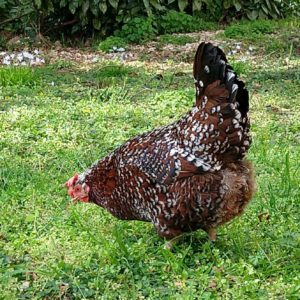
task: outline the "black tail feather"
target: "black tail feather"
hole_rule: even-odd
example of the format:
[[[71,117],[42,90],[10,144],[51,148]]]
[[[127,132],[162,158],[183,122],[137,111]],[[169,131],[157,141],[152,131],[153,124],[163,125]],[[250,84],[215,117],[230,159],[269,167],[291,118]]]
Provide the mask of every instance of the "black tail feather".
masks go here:
[[[204,95],[206,87],[216,81],[220,81],[220,85],[224,85],[229,94],[227,101],[233,103],[238,103],[237,108],[241,113],[243,118],[249,110],[249,100],[248,91],[244,88],[245,84],[241,81],[237,79],[237,76],[232,67],[227,62],[224,52],[219,48],[209,43],[202,42],[199,46],[196,53],[193,68],[196,90],[196,94],[197,100]]]

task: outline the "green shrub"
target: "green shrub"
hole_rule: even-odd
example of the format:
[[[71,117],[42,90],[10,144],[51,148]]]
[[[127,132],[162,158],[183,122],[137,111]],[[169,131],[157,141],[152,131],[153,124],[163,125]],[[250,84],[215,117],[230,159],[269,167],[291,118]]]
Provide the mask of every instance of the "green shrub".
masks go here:
[[[99,44],[98,49],[104,52],[109,52],[115,48],[113,47],[120,48],[125,48],[127,44],[127,43],[123,38],[114,36],[112,36],[107,38]]]
[[[276,28],[274,24],[267,20],[257,20],[257,21],[237,23],[231,25],[225,28],[224,32],[225,36],[229,38],[242,39],[254,39],[261,35],[273,33],[274,32]]]
[[[274,1],[266,0],[259,0],[261,1],[253,0],[232,0],[224,2],[224,8],[230,10],[234,9],[236,11],[235,14],[241,16],[250,20],[271,18],[276,19],[284,16],[284,13],[288,7],[294,3],[299,2],[296,0],[272,0]]]
[[[170,11],[166,13],[168,14],[163,15],[158,23],[159,28],[159,32],[164,33],[178,33],[193,32],[195,28],[193,17],[182,12],[178,12],[173,10]]]
[[[193,17],[194,27],[194,31],[209,30],[216,30],[220,27],[219,26],[216,22],[207,21],[201,18],[197,17]]]
[[[160,33],[190,32],[195,30],[206,29],[207,24],[203,23],[201,27],[191,15],[197,13],[209,21],[217,21],[225,19],[238,19],[245,18],[253,20],[257,19],[276,18],[293,14],[299,15],[300,8],[300,4],[299,0],[228,0],[224,1],[218,0],[108,0],[27,0],[22,1],[12,0],[0,0],[0,12],[1,20],[14,20],[5,22],[0,25],[0,30],[4,29],[36,36],[39,32],[58,38],[63,34],[66,36],[71,36],[76,32],[82,36],[88,34],[92,34],[97,31],[102,37],[110,34],[128,24],[129,20],[166,13],[161,19],[162,24],[159,28]],[[132,40],[136,41],[146,39],[141,33],[142,38],[136,37],[134,32]],[[154,35],[149,32],[144,35]],[[183,13],[188,11],[189,15]]]
[[[125,39],[129,42],[134,43],[139,43],[147,41],[153,38],[154,38],[157,33],[157,31],[153,26],[153,19],[151,18],[143,18],[137,17],[130,20],[124,25],[123,25],[121,30],[116,32],[116,35]]]

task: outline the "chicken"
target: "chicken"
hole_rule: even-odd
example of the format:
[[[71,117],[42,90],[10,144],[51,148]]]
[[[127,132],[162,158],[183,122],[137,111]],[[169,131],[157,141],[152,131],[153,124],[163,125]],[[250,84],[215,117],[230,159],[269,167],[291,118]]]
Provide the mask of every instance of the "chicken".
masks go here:
[[[169,240],[177,237],[184,233],[202,229],[206,231],[211,239],[215,240],[217,227],[242,213],[253,196],[255,185],[252,164],[243,158],[250,146],[251,141],[249,132],[250,126],[248,114],[249,105],[248,92],[244,87],[244,83],[238,80],[236,74],[228,63],[223,51],[209,43],[201,43],[196,52],[193,70],[196,89],[196,102],[193,108],[178,121],[133,138],[99,161],[82,174],[74,176],[66,182],[66,186],[73,201],[92,202],[104,208],[116,217],[123,220],[138,220],[152,222],[159,235]]]

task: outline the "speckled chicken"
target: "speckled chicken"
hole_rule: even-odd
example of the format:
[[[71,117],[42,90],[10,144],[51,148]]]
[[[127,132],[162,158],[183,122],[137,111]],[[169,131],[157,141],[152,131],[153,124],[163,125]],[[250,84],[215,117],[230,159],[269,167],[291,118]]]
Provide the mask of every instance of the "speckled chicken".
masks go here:
[[[92,202],[104,208],[118,218],[125,220],[138,220],[152,222],[160,236],[172,239],[184,233],[200,229],[206,230],[213,241],[216,237],[215,228],[241,214],[252,197],[254,190],[254,180],[252,166],[244,157],[251,144],[249,131],[250,127],[248,115],[249,103],[248,94],[243,82],[238,80],[236,74],[228,63],[223,51],[209,43],[201,43],[196,52],[193,70],[196,89],[196,102],[193,108],[178,121],[133,138],[99,161],[82,174],[73,176],[66,184],[70,195],[75,201]]]

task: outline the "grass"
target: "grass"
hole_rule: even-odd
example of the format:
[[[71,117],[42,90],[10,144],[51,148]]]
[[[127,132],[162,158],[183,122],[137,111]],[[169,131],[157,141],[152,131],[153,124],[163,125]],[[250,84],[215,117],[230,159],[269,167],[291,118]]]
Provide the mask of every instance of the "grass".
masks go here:
[[[83,204],[67,207],[69,198],[62,184],[76,171],[81,171],[132,136],[175,120],[192,106],[194,95],[191,66],[186,70],[175,61],[166,63],[161,79],[156,77],[157,68],[148,63],[138,67],[106,63],[95,65],[93,69],[85,70],[64,62],[52,67],[43,67],[34,71],[40,80],[31,85],[24,84],[20,81],[14,84],[5,84],[11,80],[7,78],[0,90],[0,299],[297,299],[300,291],[299,263],[300,255],[299,213],[300,195],[300,146],[299,57],[288,51],[264,56],[266,44],[261,50],[262,55],[245,64],[233,61],[246,82],[251,94],[251,109],[253,144],[248,157],[254,163],[257,175],[257,193],[244,215],[219,229],[217,242],[213,245],[208,241],[205,233],[201,231],[188,235],[171,252],[163,248],[164,243],[148,223],[119,221],[97,206]],[[105,78],[109,78],[104,86],[100,84]],[[285,62],[289,55],[289,65]],[[281,34],[276,38],[281,41]]]
[[[39,79],[36,75],[36,72],[32,69],[28,67],[4,67],[0,69],[0,85],[4,87],[9,86],[31,86],[38,83]]]

